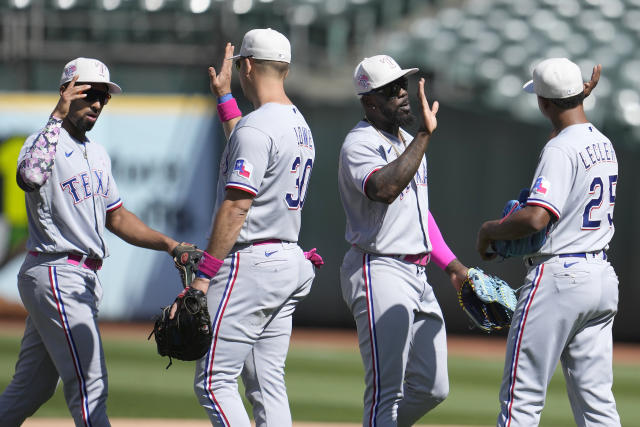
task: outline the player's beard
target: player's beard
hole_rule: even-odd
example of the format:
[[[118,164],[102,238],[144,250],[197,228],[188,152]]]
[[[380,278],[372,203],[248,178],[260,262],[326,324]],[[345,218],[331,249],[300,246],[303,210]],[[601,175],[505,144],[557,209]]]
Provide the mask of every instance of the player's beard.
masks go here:
[[[415,117],[412,113],[410,109],[403,111],[403,109],[399,107],[394,110],[387,107],[383,107],[382,112],[389,120],[393,124],[402,127],[406,127],[414,123]]]
[[[74,124],[76,128],[79,132],[84,134],[85,133],[89,131],[94,127],[95,123],[95,122],[88,119],[87,116],[83,116],[77,120]]]
[[[396,113],[395,122],[398,126],[402,127],[406,127],[413,124],[415,120],[415,116],[410,111],[406,113],[399,110]]]

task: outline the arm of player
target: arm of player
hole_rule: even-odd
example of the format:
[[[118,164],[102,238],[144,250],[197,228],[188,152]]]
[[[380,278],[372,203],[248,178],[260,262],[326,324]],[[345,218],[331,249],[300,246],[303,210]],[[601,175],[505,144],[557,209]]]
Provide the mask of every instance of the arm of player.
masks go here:
[[[421,163],[431,135],[437,126],[436,114],[439,108],[439,102],[434,100],[433,107],[429,106],[424,90],[424,78],[421,78],[418,84],[418,99],[420,106],[422,122],[419,130],[413,140],[398,158],[372,174],[366,184],[365,190],[368,197],[372,200],[389,204],[393,202],[406,187],[413,178]]]
[[[213,95],[219,98],[227,94],[231,94],[232,66],[233,62],[230,58],[234,55],[234,45],[228,42],[225,47],[225,53],[219,73],[217,75],[214,67],[209,67],[208,70],[210,81],[210,89]],[[229,120],[223,121],[221,119],[224,132],[228,141],[235,126],[242,116],[238,116]]]
[[[34,140],[30,148],[28,148],[22,161],[18,166],[16,178],[18,186],[26,192],[31,192],[41,187],[46,182],[50,175],[53,167],[60,133],[60,129],[69,111],[70,105],[73,100],[84,98],[86,95],[82,92],[92,87],[89,85],[74,86],[79,76],[77,74],[68,85],[60,90],[60,98],[47,123],[43,129]]]
[[[246,219],[248,213],[253,201],[253,195],[247,192],[229,187],[226,191],[225,198],[215,216],[213,227],[206,250],[207,253],[218,260],[224,260],[227,256],[236,242],[241,229]],[[202,291],[206,294],[210,283],[209,279],[198,277],[192,282],[191,286]]]
[[[179,243],[171,238],[149,227],[134,214],[122,206],[107,213],[106,220],[106,227],[113,233],[128,243],[140,247],[161,251],[165,251],[170,254]]]
[[[496,257],[496,253],[488,253],[488,249],[494,240],[513,240],[522,238],[540,231],[547,227],[552,218],[551,213],[545,208],[538,206],[525,206],[525,207],[507,217],[503,220],[493,220],[483,223],[478,233],[477,239],[476,248],[482,258],[486,260],[492,259]]]
[[[435,262],[438,267],[445,271],[456,291],[460,290],[463,282],[467,276],[468,268],[457,259],[444,240],[437,224],[430,211],[428,213],[428,233],[432,248],[431,256],[431,260]]]

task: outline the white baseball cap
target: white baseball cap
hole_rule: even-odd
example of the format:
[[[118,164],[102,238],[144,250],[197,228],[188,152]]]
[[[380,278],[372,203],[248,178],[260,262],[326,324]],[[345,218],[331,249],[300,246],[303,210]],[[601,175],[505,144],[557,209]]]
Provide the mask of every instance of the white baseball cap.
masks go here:
[[[413,74],[417,72],[419,68],[402,69],[394,59],[387,55],[376,55],[376,56],[365,58],[359,63],[354,72],[353,81],[356,92],[356,94],[361,95],[385,85],[401,77]]]
[[[268,28],[266,29],[254,29],[247,32],[243,39],[239,54],[227,59],[234,59],[242,57],[252,57],[256,59],[276,61],[290,63],[291,61],[291,48],[289,40],[282,34],[275,30]]]
[[[579,94],[583,92],[584,88],[580,67],[566,58],[550,58],[539,63],[533,70],[533,79],[523,85],[523,89],[529,93],[534,93],[541,97],[551,99],[559,99],[568,98]]]
[[[79,75],[78,82],[95,83],[103,83],[107,85],[109,89],[109,93],[116,94],[122,92],[122,89],[116,84],[110,81],[110,75],[109,70],[105,64],[96,59],[80,57],[67,63],[64,68],[60,81],[60,86],[70,82],[75,75]]]

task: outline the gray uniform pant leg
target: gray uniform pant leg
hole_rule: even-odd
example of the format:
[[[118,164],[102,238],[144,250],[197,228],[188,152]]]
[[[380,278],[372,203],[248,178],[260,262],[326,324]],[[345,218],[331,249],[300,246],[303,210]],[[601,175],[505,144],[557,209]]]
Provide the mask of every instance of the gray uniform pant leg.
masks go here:
[[[66,264],[66,259],[60,260],[52,259],[39,264],[44,256],[34,257],[28,255],[20,271],[18,284],[21,298],[29,314],[30,323],[27,327],[23,348],[27,358],[27,363],[18,363],[13,383],[25,378],[39,381],[30,370],[40,363],[52,363],[54,367],[49,375],[44,376],[41,394],[34,398],[32,389],[17,384],[8,386],[15,393],[20,393],[21,399],[28,400],[34,399],[33,405],[44,403],[52,393],[53,372],[62,380],[65,398],[76,426],[110,427],[106,411],[107,389],[107,371],[97,323],[97,307],[102,291],[97,275],[93,271]]]
[[[313,267],[296,244],[280,243],[249,247],[232,253],[212,282],[207,295],[214,337],[210,351],[196,363],[195,391],[213,426],[249,427],[250,422],[238,390],[237,379],[242,376],[247,396],[253,407],[257,427],[291,427],[291,418],[284,380],[284,367],[291,331],[291,318],[297,304],[309,293],[314,275]]]
[[[613,349],[612,328],[615,314],[617,310],[618,296],[618,279],[612,267],[604,265],[600,270],[603,285],[601,293],[598,314],[587,321],[579,328],[567,346],[561,357],[561,361],[567,386],[567,390],[575,421],[578,427],[613,426],[620,426],[620,421],[612,388],[613,383],[612,358]],[[599,274],[597,269],[593,275]]]
[[[21,425],[25,419],[34,414],[38,408],[53,396],[58,382],[59,376],[39,334],[32,322],[31,317],[28,316],[14,375],[12,380],[0,397],[0,427],[12,427]]]
[[[530,269],[526,279],[526,285],[521,291],[507,340],[504,374],[500,394],[501,410],[497,422],[498,426],[538,426],[545,401],[547,388],[559,360],[564,369],[569,397],[576,423],[580,426],[595,425],[619,426],[620,422],[611,390],[612,381],[611,362],[612,344],[611,325],[617,309],[618,292],[616,276],[608,262],[594,258],[570,263],[570,267],[564,267],[564,258],[554,257]]]
[[[427,282],[424,268],[388,257],[365,254],[354,248],[346,254],[341,271],[341,281],[343,297],[353,314],[357,327],[360,351],[365,369],[365,384],[363,426],[409,426],[446,398],[448,391],[446,336],[443,317],[432,289]]]

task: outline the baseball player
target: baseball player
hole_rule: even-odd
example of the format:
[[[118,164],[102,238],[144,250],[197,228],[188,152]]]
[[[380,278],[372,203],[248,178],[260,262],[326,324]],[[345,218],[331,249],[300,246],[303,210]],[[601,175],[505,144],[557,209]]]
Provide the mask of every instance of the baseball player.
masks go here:
[[[551,226],[546,242],[539,251],[523,258],[528,271],[517,305],[508,337],[503,379],[500,393],[501,411],[498,418],[498,426],[538,426],[548,384],[560,359],[562,365],[575,421],[578,426],[619,426],[620,422],[612,390],[612,326],[618,303],[618,278],[607,258],[606,250],[614,233],[613,215],[618,177],[617,157],[612,142],[587,120],[583,107],[585,92],[590,91],[589,84],[584,84],[579,67],[566,58],[552,58],[540,62],[533,71],[533,79],[524,85],[524,91],[537,94],[539,110],[552,122],[554,134],[543,149],[532,182],[526,206],[503,221],[485,221],[478,234],[477,249],[485,260],[493,257],[486,253],[491,241],[517,239]]]
[[[441,310],[426,276],[425,266],[431,259],[447,272],[454,287],[459,290],[468,270],[447,247],[428,207],[426,148],[437,123],[438,101],[429,107],[424,91],[424,79],[419,80],[420,128],[414,138],[402,128],[412,122],[407,89],[407,76],[416,72],[417,68],[403,69],[390,56],[378,55],[363,60],[355,69],[354,84],[366,116],[346,136],[340,153],[338,182],[340,195],[347,221],[345,238],[352,246],[345,256],[341,269],[342,294],[356,321],[360,350],[365,369],[365,383],[363,426],[410,426],[448,396],[447,353],[445,327]]]
[[[112,94],[121,92],[120,86],[110,81],[109,69],[97,59],[78,58],[65,65],[60,82],[60,98],[45,127],[27,138],[18,158],[17,183],[24,191],[29,224],[28,253],[18,275],[18,287],[22,301],[28,312],[25,331],[13,379],[0,397],[0,426],[18,426],[52,396],[59,379],[63,381],[65,400],[77,426],[101,427],[110,425],[106,412],[107,386],[107,373],[97,321],[98,307],[102,294],[102,286],[97,273],[108,253],[104,238],[105,227],[126,241],[138,246],[169,252],[179,243],[148,227],[124,207],[111,171],[111,160],[104,148],[87,137]]]
[[[218,111],[230,138],[221,158],[217,199],[210,239],[192,286],[206,292],[214,336],[209,352],[196,363],[195,392],[214,426],[251,426],[249,418],[237,389],[237,379],[241,376],[245,386],[245,394],[252,406],[256,426],[292,426],[284,379],[284,369],[295,307],[309,292],[315,275],[313,262],[317,254],[303,252],[297,244],[303,207],[315,158],[315,144],[310,130],[302,114],[286,95],[284,85],[291,58],[290,43],[284,35],[271,29],[254,29],[245,34],[239,54],[228,59],[235,60],[243,92],[255,107],[254,111],[237,121],[241,114],[230,92],[230,62],[226,60],[218,76],[213,68],[209,69],[212,92],[218,96]],[[233,55],[233,46],[228,44],[226,50],[228,56]]]

